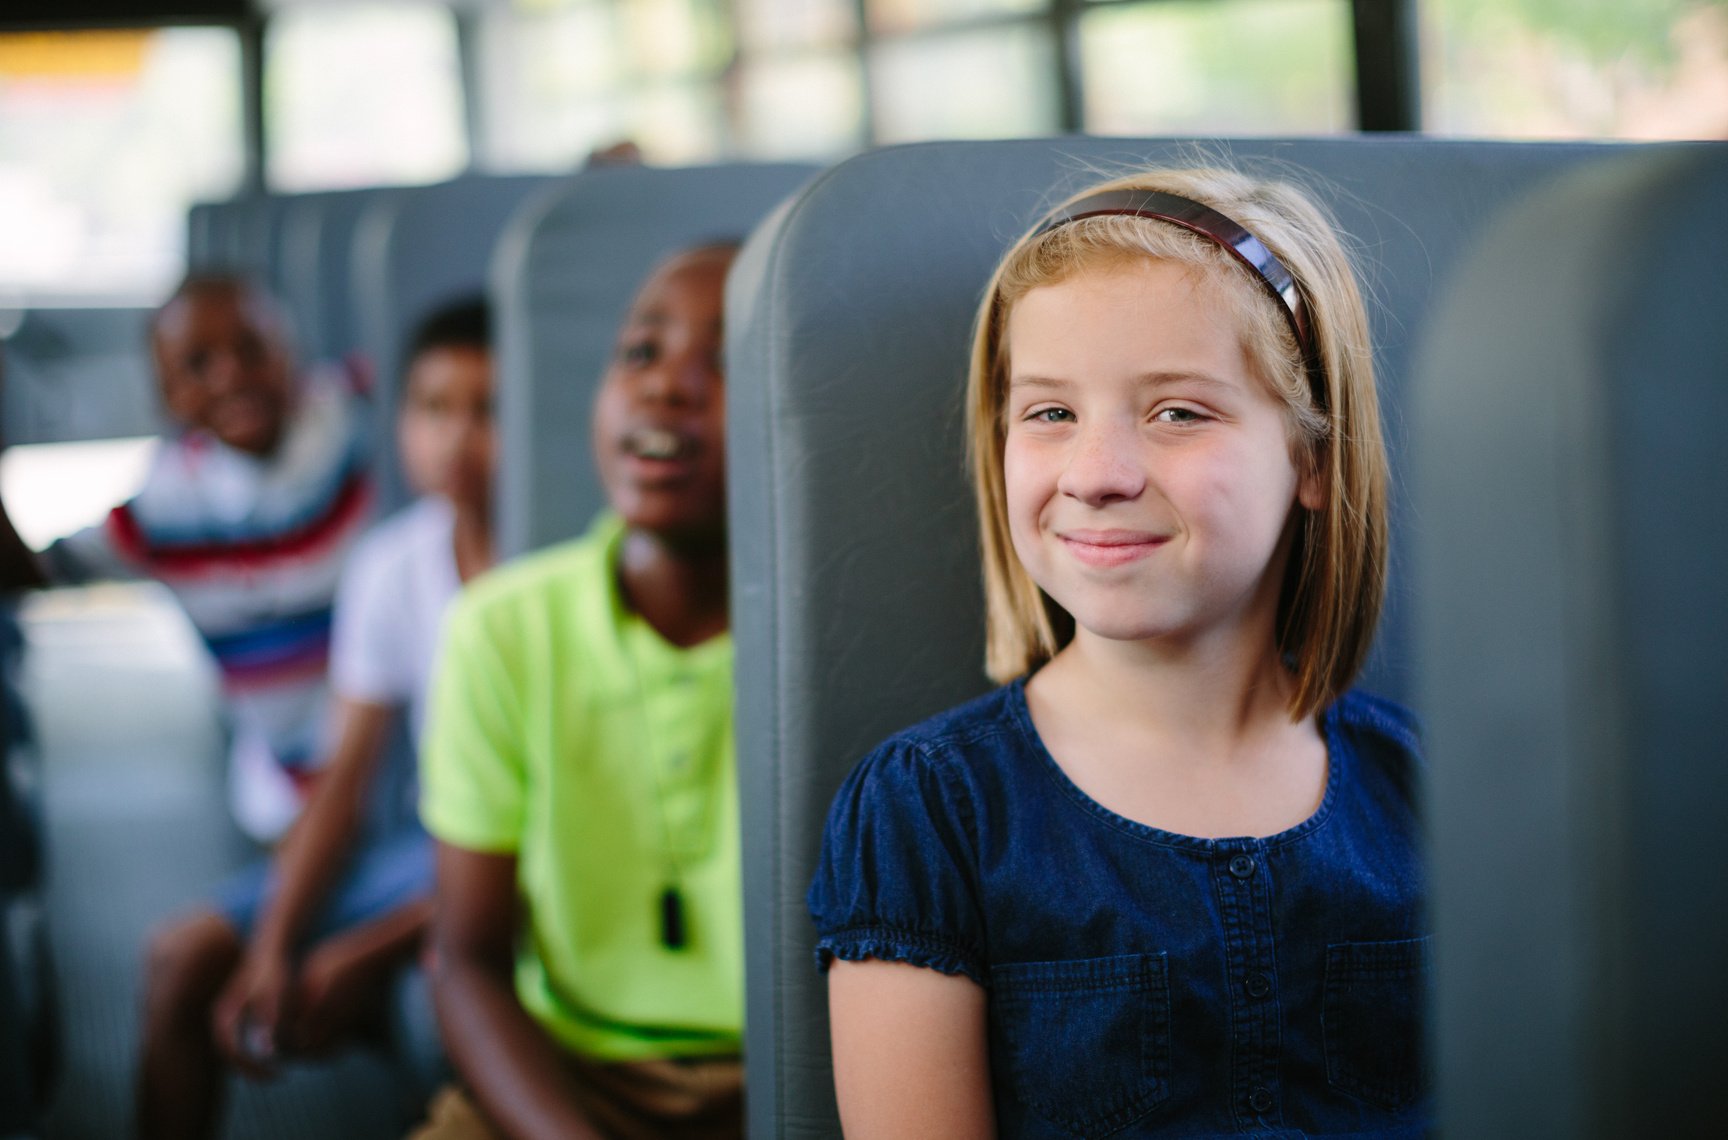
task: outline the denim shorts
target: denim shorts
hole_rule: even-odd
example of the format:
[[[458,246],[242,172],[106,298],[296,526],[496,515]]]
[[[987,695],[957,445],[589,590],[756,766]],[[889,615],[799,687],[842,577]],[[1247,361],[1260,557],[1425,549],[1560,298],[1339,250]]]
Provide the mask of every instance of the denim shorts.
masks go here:
[[[301,939],[312,943],[382,916],[402,906],[431,894],[433,884],[434,846],[430,836],[418,827],[404,829],[357,851]],[[266,857],[247,866],[217,885],[212,902],[213,909],[235,927],[244,939],[249,936],[263,908],[275,889],[274,861]]]

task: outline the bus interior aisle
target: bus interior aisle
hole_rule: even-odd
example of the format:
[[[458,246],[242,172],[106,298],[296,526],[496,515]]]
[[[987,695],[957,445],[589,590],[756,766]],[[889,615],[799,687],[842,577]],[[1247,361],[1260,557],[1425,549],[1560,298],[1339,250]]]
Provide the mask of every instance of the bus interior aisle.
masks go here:
[[[26,643],[21,681],[33,715],[41,772],[48,864],[46,903],[59,1001],[60,1075],[45,1123],[50,1140],[109,1140],[130,1134],[143,946],[152,926],[207,895],[214,884],[253,855],[250,843],[235,829],[225,804],[223,743],[213,672],[183,613],[159,586],[125,584],[35,594],[20,609]],[[362,1140],[403,1134],[409,1106],[393,1103],[389,1068],[374,1054],[351,1050],[332,1064],[290,1068],[271,1084],[231,1081],[224,1135],[243,1140],[300,1137]]]

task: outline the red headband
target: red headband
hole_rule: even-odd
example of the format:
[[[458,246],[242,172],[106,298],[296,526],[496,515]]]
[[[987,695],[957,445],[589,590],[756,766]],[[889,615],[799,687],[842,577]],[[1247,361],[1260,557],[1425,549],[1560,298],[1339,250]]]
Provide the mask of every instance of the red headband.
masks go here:
[[[1312,363],[1316,360],[1304,302],[1293,275],[1263,242],[1231,218],[1199,202],[1161,191],[1127,189],[1104,191],[1081,198],[1045,220],[1033,234],[1034,238],[1068,223],[1095,216],[1124,215],[1148,218],[1172,223],[1208,239],[1224,249],[1254,273],[1285,312],[1304,360]]]

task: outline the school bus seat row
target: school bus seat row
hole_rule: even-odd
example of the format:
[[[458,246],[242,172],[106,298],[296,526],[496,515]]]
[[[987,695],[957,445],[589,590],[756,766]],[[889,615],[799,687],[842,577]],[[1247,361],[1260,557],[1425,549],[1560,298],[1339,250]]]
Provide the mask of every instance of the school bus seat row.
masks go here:
[[[55,996],[43,897],[45,889],[39,765],[18,687],[18,668],[22,641],[11,604],[0,605],[0,1135],[31,1135],[38,1127],[59,1069],[59,1004]]]
[[[728,291],[729,475],[746,884],[751,1135],[795,1138],[836,1134],[822,985],[812,967],[803,901],[828,801],[846,770],[881,736],[983,689],[979,575],[963,456],[962,388],[975,303],[995,258],[1051,203],[1111,169],[1219,158],[1308,182],[1351,235],[1364,274],[1395,481],[1392,582],[1380,638],[1363,684],[1414,706],[1432,724],[1439,1066],[1448,1127],[1467,1135],[1534,1135],[1561,1119],[1568,1135],[1612,1135],[1630,1119],[1670,1121],[1678,1135],[1712,1103],[1705,1080],[1724,1058],[1705,1024],[1723,1006],[1724,876],[1713,820],[1728,818],[1720,713],[1728,697],[1724,467],[1709,461],[1725,415],[1723,146],[1478,143],[1413,138],[1193,141],[1065,138],[995,143],[936,143],[868,152],[814,176],[802,168],[590,171],[523,198],[495,251],[469,263],[467,283],[488,281],[500,313],[502,513],[506,549],[521,550],[573,533],[601,500],[587,461],[587,402],[631,289],[657,256],[692,240],[754,230]],[[433,209],[420,242],[457,222]]]

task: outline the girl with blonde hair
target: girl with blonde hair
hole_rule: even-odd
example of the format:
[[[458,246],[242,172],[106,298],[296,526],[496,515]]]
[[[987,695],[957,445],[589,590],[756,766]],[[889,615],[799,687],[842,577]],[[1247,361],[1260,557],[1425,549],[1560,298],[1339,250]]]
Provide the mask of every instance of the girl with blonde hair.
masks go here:
[[[1226,170],[1153,171],[1106,183],[1068,201],[1009,249],[988,287],[976,325],[967,407],[987,595],[987,670],[1002,688],[893,737],[860,764],[836,797],[810,902],[829,983],[838,1102],[848,1136],[1051,1137],[1230,1134],[1422,1134],[1428,1122],[1419,1046],[1425,930],[1414,794],[1420,757],[1410,714],[1350,687],[1370,646],[1385,584],[1387,476],[1364,309],[1346,253],[1326,215],[1299,189]]]

